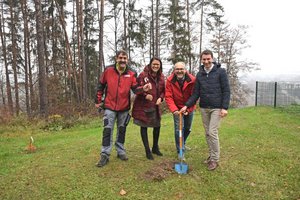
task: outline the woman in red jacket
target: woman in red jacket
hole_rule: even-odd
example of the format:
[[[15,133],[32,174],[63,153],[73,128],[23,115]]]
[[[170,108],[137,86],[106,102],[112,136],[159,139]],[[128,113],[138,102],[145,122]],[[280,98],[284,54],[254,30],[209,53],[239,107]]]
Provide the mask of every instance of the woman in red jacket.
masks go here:
[[[159,149],[158,143],[160,132],[160,128],[161,116],[162,112],[160,106],[160,105],[164,98],[165,88],[165,83],[164,76],[162,72],[162,61],[158,58],[155,57],[151,59],[150,63],[145,67],[143,72],[139,75],[137,80],[140,85],[144,85],[151,82],[152,89],[148,91],[141,94],[137,94],[135,98],[133,106],[132,115],[134,119],[134,123],[140,127],[140,131],[142,140],[145,148],[146,154],[147,159],[152,160],[154,159],[152,154],[157,154],[159,156],[163,156]],[[148,126],[149,127],[153,128],[153,142],[152,153],[149,146],[147,130]]]

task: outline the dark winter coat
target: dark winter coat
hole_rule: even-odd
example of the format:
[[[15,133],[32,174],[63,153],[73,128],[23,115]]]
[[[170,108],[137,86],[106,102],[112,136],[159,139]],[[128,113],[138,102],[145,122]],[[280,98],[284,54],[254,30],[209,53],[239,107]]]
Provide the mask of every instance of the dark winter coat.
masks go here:
[[[181,109],[192,94],[194,88],[195,82],[195,77],[192,75],[188,73],[185,74],[185,80],[183,84],[182,89],[180,86],[174,73],[173,73],[167,78],[166,85],[165,97],[166,105],[167,103],[169,109],[172,113]],[[189,113],[193,111],[196,107],[196,103],[195,105],[188,108],[187,110]]]
[[[131,68],[127,66],[125,71],[121,75],[117,70],[115,64],[110,66],[106,67],[99,80],[96,97],[95,99],[95,103],[98,104],[102,102],[102,98],[104,95],[104,108],[109,109],[115,111],[123,111],[130,110],[130,104],[131,106],[130,99],[131,95],[130,90],[131,90],[135,93],[140,93],[143,91],[141,86],[138,85],[136,76],[136,72],[131,69]]]
[[[137,94],[134,101],[132,112],[132,117],[146,124],[150,121],[155,120],[159,120],[160,122],[162,112],[160,106],[156,105],[157,98],[161,98],[162,102],[164,100],[165,92],[165,83],[164,76],[162,72],[162,68],[161,67],[157,73],[156,77],[153,77],[151,74],[152,71],[150,65],[147,65],[144,69],[144,71],[139,75],[137,79],[138,83],[142,86],[147,83],[151,83],[152,87],[152,89],[147,92],[144,92],[140,94]],[[153,97],[152,101],[146,100],[145,98],[147,94],[151,94]]]
[[[219,64],[214,63],[212,70],[207,74],[205,70],[203,65],[201,66],[199,71],[196,76],[196,81],[194,90],[193,94],[186,103],[187,107],[192,106],[198,99],[200,96],[200,102],[199,104],[201,108],[213,108],[228,109],[230,100],[230,88],[228,78],[225,69],[221,68]]]

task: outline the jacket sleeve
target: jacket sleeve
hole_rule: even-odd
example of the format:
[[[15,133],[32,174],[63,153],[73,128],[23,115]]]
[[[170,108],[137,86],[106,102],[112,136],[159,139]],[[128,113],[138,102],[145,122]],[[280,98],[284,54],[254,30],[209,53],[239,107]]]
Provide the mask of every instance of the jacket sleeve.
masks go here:
[[[229,106],[230,98],[230,87],[228,77],[226,72],[225,69],[223,69],[220,77],[221,81],[220,79],[221,84],[222,96],[222,108],[227,110]]]
[[[175,103],[174,100],[173,94],[174,95],[172,91],[172,86],[170,81],[168,80],[166,81],[165,96],[165,100],[167,105],[169,109],[172,113],[178,110],[178,108]]]
[[[200,72],[198,72],[195,82],[195,85],[191,96],[185,104],[188,108],[195,105],[200,96]]]
[[[132,90],[134,94],[138,95],[142,95],[146,96],[142,93],[144,93],[143,88],[143,84],[140,83],[141,78],[142,74],[138,75],[140,76],[138,78],[137,75],[134,71],[134,77],[133,75],[131,89]]]
[[[102,97],[105,90],[107,84],[105,72],[107,71],[104,71],[100,77],[99,80],[97,87],[97,90],[95,100],[95,104],[100,104],[102,101]]]
[[[187,109],[188,112],[190,113],[195,110],[196,106],[196,104],[195,106],[196,102],[195,103],[193,106],[192,106]],[[195,82],[194,82],[192,87],[191,90],[190,94],[188,95],[192,96],[195,85]]]
[[[165,80],[163,75],[161,78],[161,83],[159,83],[163,85],[159,88],[163,88],[162,89],[160,92],[160,96],[159,96],[163,102],[165,98]]]

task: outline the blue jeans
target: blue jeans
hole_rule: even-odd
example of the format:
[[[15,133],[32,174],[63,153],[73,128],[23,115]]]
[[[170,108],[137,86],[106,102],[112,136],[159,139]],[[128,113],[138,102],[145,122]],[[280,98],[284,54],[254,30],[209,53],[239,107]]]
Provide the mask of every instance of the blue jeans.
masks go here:
[[[192,112],[187,115],[182,115],[182,127],[183,145],[183,151],[187,139],[191,131],[191,129],[193,118],[194,112]],[[179,152],[180,147],[179,140],[179,115],[175,115],[173,114],[174,125],[175,141],[177,152],[178,154]]]

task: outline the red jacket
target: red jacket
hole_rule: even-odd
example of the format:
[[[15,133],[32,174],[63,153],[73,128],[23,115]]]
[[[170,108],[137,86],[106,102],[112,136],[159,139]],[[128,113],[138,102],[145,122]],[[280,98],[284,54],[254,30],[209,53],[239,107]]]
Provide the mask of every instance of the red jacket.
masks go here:
[[[161,98],[162,102],[164,100],[165,92],[165,83],[164,76],[161,68],[159,71],[156,78],[154,78],[151,74],[151,70],[149,65],[147,66],[146,66],[144,70],[138,77],[138,82],[141,86],[149,82],[151,83],[152,87],[152,89],[146,92],[141,93],[136,95],[134,102],[132,111],[132,115],[134,119],[137,119],[145,123],[147,123],[149,116],[149,112],[154,109],[157,109],[157,114],[158,114],[157,118],[160,119],[161,117],[162,112],[160,106],[155,105],[158,98]],[[147,94],[151,94],[153,97],[152,101],[146,100],[145,98]]]
[[[167,106],[168,104],[169,109],[172,113],[176,111],[179,111],[184,105],[185,107],[185,103],[189,98],[192,94],[195,83],[195,78],[193,75],[186,73],[185,78],[185,80],[182,89],[181,89],[176,77],[176,76],[173,72],[167,79],[166,84],[165,99]],[[191,113],[196,107],[196,104],[193,105],[186,110]]]
[[[130,109],[130,97],[131,95],[130,90],[133,90],[134,93],[142,92],[142,87],[139,87],[136,78],[136,74],[131,68],[127,66],[126,70],[120,75],[116,68],[116,65],[113,65],[106,67],[99,80],[96,97],[95,101],[96,105],[102,102],[102,98],[104,95],[104,108],[109,109],[115,111],[124,111]]]

